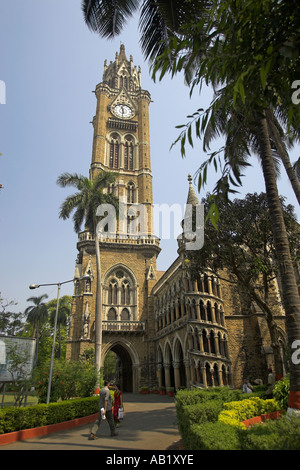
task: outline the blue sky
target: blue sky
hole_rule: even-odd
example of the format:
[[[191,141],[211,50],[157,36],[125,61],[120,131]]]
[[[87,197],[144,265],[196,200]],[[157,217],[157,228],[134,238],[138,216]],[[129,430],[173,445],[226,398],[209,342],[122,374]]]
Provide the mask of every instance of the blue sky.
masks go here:
[[[64,170],[88,175],[91,158],[93,131],[91,123],[96,109],[95,95],[91,92],[102,79],[104,60],[114,60],[121,43],[125,43],[127,58],[132,54],[134,64],[142,67],[142,87],[150,92],[153,102],[150,106],[150,130],[154,204],[182,204],[186,202],[188,186],[187,173],[194,175],[205,156],[200,143],[188,151],[185,159],[181,158],[179,145],[169,150],[179,131],[174,126],[187,122],[185,117],[201,107],[205,108],[209,103],[209,89],[191,98],[181,76],[172,80],[168,77],[156,84],[151,80],[148,64],[144,61],[140,49],[136,17],[131,21],[121,36],[112,41],[101,39],[85,25],[81,9],[81,0],[0,0],[0,79],[6,84],[6,104],[0,104],[0,182],[4,186],[0,193],[0,291],[3,298],[17,302],[16,311],[23,311],[28,305],[26,298],[47,293],[50,299],[56,297],[56,286],[30,291],[28,287],[30,283],[54,283],[72,279],[74,274],[77,237],[73,230],[72,220],[63,221],[58,218],[59,207],[68,192],[56,186],[56,179]],[[240,194],[265,191],[260,167],[254,156],[253,167],[247,171]],[[165,270],[177,256],[177,242],[173,239],[161,241],[162,251],[158,258],[158,269]],[[287,197],[287,201],[297,207],[297,203],[283,170],[278,184],[280,193]],[[212,168],[207,188],[199,197],[212,190],[216,179]],[[72,283],[62,287],[61,295],[74,293]],[[290,155],[293,162],[299,155],[299,147],[293,150]]]

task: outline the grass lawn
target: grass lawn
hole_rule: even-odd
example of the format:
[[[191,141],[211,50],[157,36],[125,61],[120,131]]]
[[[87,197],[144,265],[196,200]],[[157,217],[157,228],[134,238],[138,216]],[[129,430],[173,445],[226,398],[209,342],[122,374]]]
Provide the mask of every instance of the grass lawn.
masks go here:
[[[15,405],[14,395],[13,392],[6,392],[4,398],[4,403],[2,403],[3,398],[3,394],[0,394],[0,408],[10,407]],[[38,397],[34,394],[28,394],[27,399],[27,406],[35,405],[38,404]]]

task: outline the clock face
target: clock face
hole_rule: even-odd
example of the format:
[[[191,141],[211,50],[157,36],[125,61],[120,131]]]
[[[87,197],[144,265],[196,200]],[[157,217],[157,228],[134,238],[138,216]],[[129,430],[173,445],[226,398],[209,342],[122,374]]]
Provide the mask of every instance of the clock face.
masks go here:
[[[128,118],[132,116],[133,115],[133,111],[132,110],[129,106],[121,104],[114,106],[113,110],[116,115],[122,118]]]

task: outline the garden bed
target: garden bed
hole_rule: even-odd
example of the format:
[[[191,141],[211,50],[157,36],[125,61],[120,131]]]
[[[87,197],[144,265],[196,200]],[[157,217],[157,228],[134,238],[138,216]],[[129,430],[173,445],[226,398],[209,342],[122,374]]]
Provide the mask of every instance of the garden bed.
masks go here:
[[[249,419],[247,419],[241,422],[247,427],[264,422],[268,420],[272,420],[279,419],[282,415],[283,411],[281,410],[277,411],[275,411],[270,413],[266,413],[259,416],[253,417]]]
[[[34,428],[29,429],[21,430],[0,435],[0,445],[4,445],[12,443],[18,441],[37,437],[49,434],[55,432],[69,429],[95,421],[99,413],[96,413],[91,415],[67,421],[60,423]]]

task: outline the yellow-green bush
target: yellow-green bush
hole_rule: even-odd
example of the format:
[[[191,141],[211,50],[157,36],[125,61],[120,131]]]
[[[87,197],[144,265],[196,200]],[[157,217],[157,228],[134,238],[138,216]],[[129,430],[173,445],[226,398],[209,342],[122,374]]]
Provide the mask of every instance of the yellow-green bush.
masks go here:
[[[274,399],[264,400],[257,397],[251,397],[245,400],[226,403],[223,404],[223,409],[219,415],[219,421],[228,424],[241,428],[245,428],[242,422],[253,417],[279,410],[280,406]]]

